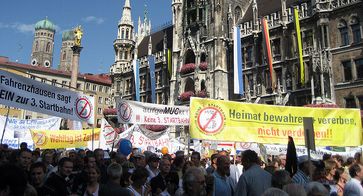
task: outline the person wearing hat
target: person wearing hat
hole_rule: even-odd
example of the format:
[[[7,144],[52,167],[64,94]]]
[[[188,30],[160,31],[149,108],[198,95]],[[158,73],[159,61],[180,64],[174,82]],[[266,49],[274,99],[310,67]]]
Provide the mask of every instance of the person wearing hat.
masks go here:
[[[145,156],[144,154],[140,152],[137,152],[133,154],[133,162],[135,166],[135,168],[140,167],[145,167],[146,165]]]
[[[152,178],[156,177],[159,173],[160,172],[158,168],[160,159],[157,155],[153,153],[154,154],[151,154],[147,160],[147,164],[145,168],[146,168],[149,174],[149,176],[147,180],[149,182]]]
[[[309,178],[310,172],[310,167],[314,167],[311,161],[308,160],[308,156],[307,155],[303,155],[303,156],[298,157],[298,170],[293,177],[292,180],[293,183],[296,183],[301,185],[304,186],[311,181],[310,176]],[[314,171],[314,168],[313,169]]]

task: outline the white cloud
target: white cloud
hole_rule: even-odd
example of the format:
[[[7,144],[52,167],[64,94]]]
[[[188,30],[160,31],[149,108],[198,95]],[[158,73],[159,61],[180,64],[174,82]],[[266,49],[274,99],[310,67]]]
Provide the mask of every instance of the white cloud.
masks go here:
[[[33,33],[35,29],[34,28],[34,24],[30,24],[14,23],[16,24],[12,24],[11,27],[12,28],[17,30],[22,33],[27,33],[29,32]]]
[[[17,31],[21,33],[34,33],[35,29],[35,24],[31,24],[17,23],[19,22],[9,24],[1,23],[0,21],[0,29],[12,29]],[[57,26],[59,25],[54,25],[56,32],[61,32],[61,27]]]
[[[82,21],[90,23],[102,24],[104,21],[104,19],[103,18],[99,18],[94,16],[88,16],[84,18],[82,18]]]
[[[13,29],[19,32],[24,33],[33,33],[34,31],[34,24],[15,23],[9,24],[0,23],[0,30],[1,28],[6,29]]]

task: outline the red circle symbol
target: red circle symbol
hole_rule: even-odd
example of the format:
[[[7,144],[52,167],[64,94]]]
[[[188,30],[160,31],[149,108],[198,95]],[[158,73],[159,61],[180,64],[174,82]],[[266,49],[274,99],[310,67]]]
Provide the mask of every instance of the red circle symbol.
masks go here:
[[[241,142],[240,145],[241,148],[244,149],[250,149],[251,147],[251,143],[245,142]]]
[[[89,100],[88,99],[83,97],[83,98],[78,99],[76,103],[76,112],[79,117],[83,119],[88,119],[90,116],[92,112],[92,108]]]
[[[106,143],[107,144],[111,144],[118,138],[118,134],[116,132],[111,126],[107,125],[106,127],[105,125],[103,132]]]
[[[126,122],[130,121],[131,118],[132,110],[129,104],[124,102],[119,105],[119,110],[118,108],[119,115],[121,119],[122,120]]]
[[[221,130],[224,123],[224,119],[222,114],[217,108],[211,107],[207,107],[203,109],[202,109],[198,115],[197,119],[198,125],[202,132],[203,132],[206,134],[214,134],[220,131]]]

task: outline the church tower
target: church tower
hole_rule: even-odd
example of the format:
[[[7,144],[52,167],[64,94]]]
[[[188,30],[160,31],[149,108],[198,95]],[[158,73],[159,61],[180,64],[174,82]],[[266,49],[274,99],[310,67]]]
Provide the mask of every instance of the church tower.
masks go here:
[[[125,0],[125,2],[121,19],[118,24],[118,32],[117,37],[113,44],[115,52],[115,61],[110,70],[111,74],[111,78],[113,83],[113,96],[123,95],[131,91],[132,87],[132,81],[125,79],[124,74],[132,69],[132,60],[134,59],[135,45],[134,27],[131,15],[131,11],[130,0]]]
[[[59,70],[64,71],[70,72],[72,69],[72,62],[73,52],[71,48],[74,44],[74,32],[73,30],[69,30],[62,33],[62,45],[60,55],[61,53],[60,60]]]
[[[36,66],[40,66],[49,68],[52,66],[53,54],[54,44],[55,26],[53,23],[46,18],[47,19],[39,21],[35,25],[35,31],[33,44],[32,48],[31,59],[31,65]]]

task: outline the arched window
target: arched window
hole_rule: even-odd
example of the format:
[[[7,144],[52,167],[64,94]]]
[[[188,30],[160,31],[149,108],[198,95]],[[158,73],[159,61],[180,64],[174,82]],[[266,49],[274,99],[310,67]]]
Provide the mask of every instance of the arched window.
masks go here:
[[[66,52],[64,51],[62,56],[62,60],[66,60]]]
[[[191,78],[187,78],[185,83],[184,92],[191,91],[195,93],[195,91],[194,80]]]
[[[48,42],[46,46],[46,52],[50,52],[50,42]]]
[[[35,43],[35,51],[38,51],[39,45],[37,40]]]
[[[354,16],[350,19],[350,23],[352,31],[353,37],[353,43],[359,43],[361,40],[361,28],[360,23],[358,18]]]
[[[124,39],[125,38],[125,34],[124,36],[125,32],[123,28],[121,31],[121,39]]]
[[[205,80],[202,80],[201,83],[201,91],[205,91],[206,89],[206,87]]]
[[[242,13],[241,9],[238,5],[235,9],[235,14],[234,12],[235,18],[235,19],[236,24],[238,20],[241,16],[241,12]]]
[[[191,50],[187,50],[185,56],[185,64],[191,63],[195,63],[195,56],[193,51]]]
[[[340,20],[338,24],[338,28],[340,32],[341,38],[341,46],[344,46],[349,45],[349,40],[348,29],[346,21],[342,19],[343,20]]]
[[[129,39],[129,29],[126,29],[126,39]]]

